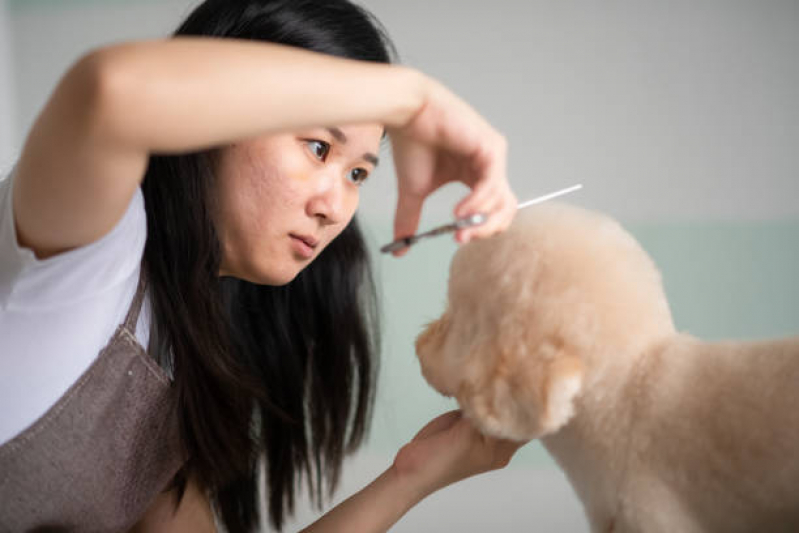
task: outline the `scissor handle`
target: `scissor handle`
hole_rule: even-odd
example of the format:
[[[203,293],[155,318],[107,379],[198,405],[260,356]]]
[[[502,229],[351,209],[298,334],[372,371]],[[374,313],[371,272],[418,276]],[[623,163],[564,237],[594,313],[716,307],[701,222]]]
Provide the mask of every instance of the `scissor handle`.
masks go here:
[[[402,249],[410,246],[413,242],[413,237],[406,237],[394,241],[380,248],[380,253],[391,253]]]
[[[421,239],[459,230],[463,228],[470,227],[482,224],[487,220],[487,216],[481,213],[477,213],[457,220],[455,222],[443,225],[423,233],[408,237],[398,239],[380,249],[381,253],[391,253],[410,246]]]

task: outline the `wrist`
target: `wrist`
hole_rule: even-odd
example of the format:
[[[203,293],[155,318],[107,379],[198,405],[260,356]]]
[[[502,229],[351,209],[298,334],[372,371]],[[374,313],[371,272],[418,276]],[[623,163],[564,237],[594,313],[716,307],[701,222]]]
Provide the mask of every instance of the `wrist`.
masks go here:
[[[387,531],[411,508],[426,495],[410,477],[401,475],[393,464],[367,486],[337,506],[308,527],[301,533],[333,533],[355,531],[362,533],[381,533]]]
[[[388,482],[394,487],[394,491],[405,505],[407,510],[414,506],[427,496],[433,492],[413,474],[401,470],[394,462],[383,474]]]
[[[384,122],[388,129],[396,129],[404,127],[414,119],[424,107],[431,91],[432,79],[414,68],[402,65],[392,65],[399,82],[395,86],[401,88],[398,109]]]

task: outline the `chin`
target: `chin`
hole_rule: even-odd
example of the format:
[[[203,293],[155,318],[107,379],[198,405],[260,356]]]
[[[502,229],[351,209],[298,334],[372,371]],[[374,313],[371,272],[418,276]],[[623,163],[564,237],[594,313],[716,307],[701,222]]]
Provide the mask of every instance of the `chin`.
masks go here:
[[[299,273],[299,271],[293,271],[289,272],[274,272],[264,273],[256,277],[256,279],[248,280],[261,285],[281,286],[289,283],[295,279]]]
[[[238,278],[248,282],[260,285],[279,286],[285,285],[294,280],[302,269],[301,268],[293,269],[288,268],[284,269],[264,268],[259,268],[259,265],[250,265],[250,268],[234,273],[225,273],[225,275]]]

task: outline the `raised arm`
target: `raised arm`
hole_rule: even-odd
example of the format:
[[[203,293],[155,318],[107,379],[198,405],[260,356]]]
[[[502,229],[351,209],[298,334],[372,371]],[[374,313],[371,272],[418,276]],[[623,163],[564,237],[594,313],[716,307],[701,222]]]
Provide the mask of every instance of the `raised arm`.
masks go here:
[[[185,37],[166,40],[127,43],[99,49],[84,56],[65,74],[30,131],[15,171],[13,204],[19,243],[32,249],[40,259],[94,241],[110,230],[122,215],[145,174],[149,153],[191,151],[266,133],[316,126],[374,121],[398,128],[411,119],[424,102],[425,77],[405,67],[349,60],[261,42]]]

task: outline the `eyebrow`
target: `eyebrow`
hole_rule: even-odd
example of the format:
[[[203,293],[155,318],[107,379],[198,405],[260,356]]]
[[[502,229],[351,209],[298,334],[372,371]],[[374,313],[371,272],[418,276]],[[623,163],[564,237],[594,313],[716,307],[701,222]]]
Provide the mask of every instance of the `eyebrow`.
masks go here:
[[[325,129],[334,137],[335,141],[336,140],[342,144],[346,144],[348,140],[345,134],[339,128],[335,127],[330,127]],[[363,154],[362,158],[366,161],[372,164],[377,167],[379,163],[379,158],[375,155],[368,152]]]

